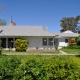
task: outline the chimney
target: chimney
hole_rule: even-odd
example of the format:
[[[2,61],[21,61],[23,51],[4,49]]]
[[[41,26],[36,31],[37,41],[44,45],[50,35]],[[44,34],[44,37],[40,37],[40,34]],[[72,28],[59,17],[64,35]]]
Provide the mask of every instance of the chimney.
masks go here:
[[[12,15],[10,18],[10,23],[12,23]]]
[[[16,23],[14,22],[12,22],[12,15],[10,18],[10,26],[16,26]]]
[[[48,26],[44,26],[44,30],[47,31],[48,31]]]

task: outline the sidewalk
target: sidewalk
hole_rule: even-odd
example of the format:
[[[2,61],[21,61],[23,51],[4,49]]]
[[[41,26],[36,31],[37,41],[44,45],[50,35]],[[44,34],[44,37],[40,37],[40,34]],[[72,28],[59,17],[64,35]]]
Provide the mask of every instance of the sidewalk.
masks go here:
[[[69,54],[61,50],[59,50],[61,54],[61,55],[65,55],[74,56],[79,56],[80,54]]]
[[[67,55],[69,54],[61,50],[59,50],[61,54],[66,55]]]

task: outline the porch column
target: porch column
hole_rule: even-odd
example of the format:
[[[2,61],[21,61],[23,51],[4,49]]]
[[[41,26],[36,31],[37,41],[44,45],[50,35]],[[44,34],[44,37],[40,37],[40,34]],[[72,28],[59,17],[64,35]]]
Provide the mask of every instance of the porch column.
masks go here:
[[[15,38],[13,38],[13,48],[15,48]]]
[[[13,48],[15,48],[15,38],[13,38]]]
[[[55,48],[54,41],[54,36],[53,39],[53,50]]]
[[[8,38],[6,38],[6,48],[8,48]]]

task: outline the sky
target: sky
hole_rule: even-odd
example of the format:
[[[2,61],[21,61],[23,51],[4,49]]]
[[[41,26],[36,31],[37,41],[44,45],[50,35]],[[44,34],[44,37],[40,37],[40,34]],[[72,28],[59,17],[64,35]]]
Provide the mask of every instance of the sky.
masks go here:
[[[6,9],[5,11],[1,12],[0,13],[0,19],[4,19],[6,22],[8,26],[10,22],[10,16],[12,16],[12,21],[16,23],[17,26],[40,26],[45,27],[43,26],[48,26],[49,32],[57,32],[62,29],[60,25],[60,20],[65,17],[75,17],[79,15],[80,15],[80,0],[1,0],[0,3],[1,6],[0,6],[2,9]]]

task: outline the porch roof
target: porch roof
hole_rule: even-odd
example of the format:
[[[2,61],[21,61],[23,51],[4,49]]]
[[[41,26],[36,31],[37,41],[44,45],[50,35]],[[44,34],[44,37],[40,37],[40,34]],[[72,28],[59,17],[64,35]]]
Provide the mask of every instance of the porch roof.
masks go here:
[[[41,26],[2,26],[4,27],[0,27],[0,31],[3,30],[0,34],[0,36],[56,36],[52,34],[47,31],[43,30]]]
[[[61,32],[63,33],[53,33],[55,36],[55,38],[59,38],[66,37],[78,37],[79,35],[79,34],[71,32],[67,33],[65,32]]]

